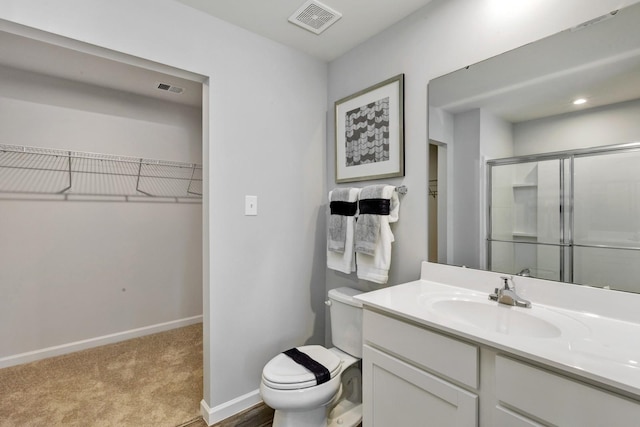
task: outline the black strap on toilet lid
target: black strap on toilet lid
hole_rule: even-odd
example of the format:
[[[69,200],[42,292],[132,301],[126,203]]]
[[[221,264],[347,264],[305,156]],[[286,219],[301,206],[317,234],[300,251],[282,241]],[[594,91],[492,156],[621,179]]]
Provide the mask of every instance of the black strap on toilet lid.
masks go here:
[[[294,361],[302,366],[314,374],[316,381],[317,385],[330,381],[330,373],[328,369],[324,366],[306,354],[300,351],[296,347],[283,352],[283,353],[289,357]]]

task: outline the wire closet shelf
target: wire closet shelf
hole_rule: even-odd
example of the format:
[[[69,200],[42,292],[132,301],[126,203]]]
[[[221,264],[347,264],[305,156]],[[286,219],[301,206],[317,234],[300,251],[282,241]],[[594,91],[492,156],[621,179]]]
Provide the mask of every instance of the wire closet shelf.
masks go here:
[[[0,194],[4,198],[45,198],[55,200],[143,201],[175,202],[180,203],[200,203],[202,198],[202,166],[197,164],[122,156],[22,146],[0,144]]]

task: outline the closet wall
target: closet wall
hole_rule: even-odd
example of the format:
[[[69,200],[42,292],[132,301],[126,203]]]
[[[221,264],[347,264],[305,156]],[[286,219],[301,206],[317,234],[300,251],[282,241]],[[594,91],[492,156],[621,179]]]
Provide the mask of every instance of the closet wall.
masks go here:
[[[142,334],[200,321],[202,313],[202,204],[191,203],[18,200],[2,198],[0,204],[0,280],[2,286],[0,303],[0,367],[104,342]],[[0,68],[0,143],[140,157],[154,159],[201,163],[202,107],[193,107],[10,68]]]

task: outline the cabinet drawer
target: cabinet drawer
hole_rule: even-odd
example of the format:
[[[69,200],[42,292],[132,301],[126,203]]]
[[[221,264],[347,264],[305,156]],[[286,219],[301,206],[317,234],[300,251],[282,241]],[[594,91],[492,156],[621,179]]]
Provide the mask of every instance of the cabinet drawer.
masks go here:
[[[640,415],[640,402],[635,401],[559,375],[501,356],[496,356],[496,395],[498,400],[517,411],[555,425],[566,426],[626,426],[637,425]]]
[[[478,389],[478,347],[473,345],[456,340],[414,325],[373,312],[364,310],[363,333],[364,341],[381,348],[399,357],[424,368],[441,374],[451,379],[473,388]]]

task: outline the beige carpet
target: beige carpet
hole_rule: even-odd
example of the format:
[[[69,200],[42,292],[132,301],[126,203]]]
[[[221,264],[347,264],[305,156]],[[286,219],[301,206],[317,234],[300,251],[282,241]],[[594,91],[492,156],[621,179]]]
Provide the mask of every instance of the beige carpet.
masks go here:
[[[199,404],[202,398],[202,324],[186,327],[110,345],[0,370],[0,427],[40,426],[67,426],[98,427],[105,426],[132,427],[173,427],[187,424],[199,417]]]

